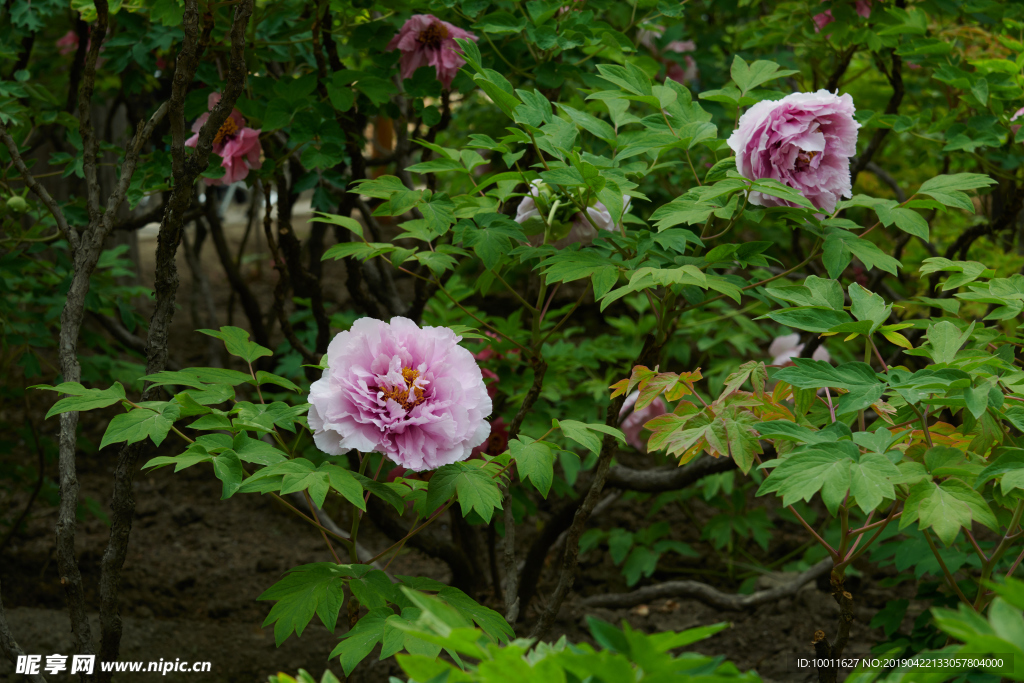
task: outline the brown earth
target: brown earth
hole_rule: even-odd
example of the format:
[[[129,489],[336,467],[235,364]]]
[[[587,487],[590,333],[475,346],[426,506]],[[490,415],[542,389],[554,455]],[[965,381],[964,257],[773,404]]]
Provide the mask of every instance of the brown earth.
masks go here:
[[[326,666],[341,678],[340,665],[326,661],[344,627],[332,636],[315,618],[300,638],[292,637],[277,649],[271,628],[261,628],[271,604],[255,600],[289,566],[331,560],[320,536],[268,497],[242,494],[221,502],[220,484],[208,470],[197,467],[174,475],[169,468],[137,475],[134,487],[138,505],[122,582],[122,611],[125,621],[120,660],[152,661],[177,659],[212,662],[211,673],[120,674],[115,681],[178,680],[261,683],[274,672],[307,669],[318,679]],[[584,619],[588,613],[616,624],[623,620],[644,631],[676,630],[728,621],[734,626],[690,648],[706,654],[724,655],[743,669],[757,669],[766,681],[814,681],[817,674],[790,670],[786,654],[809,655],[812,632],[819,627],[834,634],[838,608],[826,592],[811,584],[794,597],[747,612],[722,612],[692,600],[664,601],[630,610],[582,610],[570,599],[563,608],[550,638],[565,634],[573,641],[589,641]],[[39,504],[30,515],[26,532],[14,538],[0,559],[0,580],[10,626],[21,647],[30,654],[72,654],[73,644],[55,559],[53,533],[56,510]],[[699,561],[667,556],[649,582],[681,577],[702,578],[725,590],[735,590],[739,582],[724,577],[722,561],[700,537],[700,526],[713,512],[695,502],[696,521],[689,518],[676,506],[668,506],[650,521],[669,520],[673,539],[685,541],[708,555]],[[855,584],[856,615],[850,649],[862,653],[882,636],[866,627],[874,612],[913,587],[878,588],[884,572],[864,576]],[[180,364],[207,364],[206,339],[195,333],[190,311],[192,280],[183,258],[178,258],[182,281],[172,354]],[[76,542],[89,605],[98,608],[99,561],[108,539],[108,529],[102,520],[90,515],[79,525]],[[620,571],[603,552],[595,551],[583,557],[575,590],[584,595],[628,590]],[[114,448],[79,457],[82,498],[92,498],[107,510],[113,471]],[[258,223],[249,244],[243,270],[264,310],[269,309],[275,277]],[[449,579],[447,565],[408,549],[390,565],[394,573]],[[209,243],[202,258],[221,324],[226,324],[230,289]],[[606,527],[638,528],[644,503],[619,501],[594,523]],[[394,662],[377,662],[372,654],[349,679],[354,683],[384,681],[400,672]],[[792,529],[774,540],[768,555],[752,544],[749,552],[765,563],[790,551],[803,541]],[[324,272],[328,299],[344,304],[343,267],[330,263]],[[546,571],[536,601],[519,626],[523,634],[554,583],[553,571]],[[141,241],[142,283],[151,285],[153,241],[144,230]],[[364,525],[361,541],[371,549],[381,550],[391,543],[371,525]],[[242,233],[238,208],[232,209],[229,237],[236,249]],[[536,520],[527,519],[518,535],[522,557]],[[20,680],[9,663],[0,660],[0,682]],[[166,446],[143,454],[141,462],[157,454],[173,454],[173,434]],[[111,413],[88,428],[97,441]],[[56,420],[49,420],[42,429],[51,436],[56,434]],[[490,591],[476,597],[497,607]],[[236,301],[233,323],[244,324]],[[303,234],[308,227],[297,219],[296,230]],[[93,636],[98,639],[99,627],[94,617]],[[47,680],[72,680],[59,674]]]

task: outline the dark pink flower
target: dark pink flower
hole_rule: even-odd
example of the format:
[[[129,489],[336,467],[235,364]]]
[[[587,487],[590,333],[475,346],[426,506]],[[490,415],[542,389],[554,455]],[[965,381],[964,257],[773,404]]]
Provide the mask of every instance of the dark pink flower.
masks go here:
[[[491,432],[486,441],[482,444],[474,448],[469,459],[483,459],[483,455],[496,456],[508,451],[509,435],[508,426],[501,416],[491,422]]]
[[[65,56],[77,51],[79,40],[77,33],[70,29],[63,37],[56,41],[56,45],[60,55]]]
[[[640,438],[645,424],[654,418],[667,412],[666,405],[660,396],[642,409],[632,410],[639,397],[639,391],[635,391],[625,399],[619,415],[621,421],[619,427],[624,434],[629,445],[641,452],[647,452],[647,438]]]
[[[824,27],[835,20],[830,9],[813,17],[816,28],[816,32],[820,32]],[[865,19],[870,17],[871,13],[872,0],[856,0],[855,5],[855,9],[858,15]]]
[[[412,16],[386,46],[388,50],[399,49],[402,53],[400,61],[400,71],[403,79],[410,78],[420,66],[434,66],[438,78],[448,89],[460,68],[466,63],[461,49],[455,41],[456,38],[478,40],[477,36],[431,15],[419,14]]]
[[[247,177],[249,171],[261,168],[261,145],[259,140],[260,130],[247,127],[245,119],[237,109],[233,109],[229,117],[218,131],[213,141],[213,152],[222,158],[222,166],[226,173],[220,178],[204,180],[207,185],[230,185]],[[209,118],[209,113],[203,113],[192,126],[194,135],[186,141],[185,145],[194,148],[198,145],[199,131]],[[212,111],[221,98],[220,93],[213,92],[208,97],[208,109]]]
[[[797,190],[817,208],[829,213],[833,211],[840,197],[851,197],[850,157],[856,153],[857,130],[861,126],[854,119],[854,105],[849,93],[839,96],[823,89],[813,93],[795,93],[776,101],[764,100],[752,106],[741,117],[737,128],[727,141],[736,154],[737,171],[744,177],[752,180],[770,178]],[[752,204],[762,206],[793,206],[789,201],[752,191],[749,200]]]

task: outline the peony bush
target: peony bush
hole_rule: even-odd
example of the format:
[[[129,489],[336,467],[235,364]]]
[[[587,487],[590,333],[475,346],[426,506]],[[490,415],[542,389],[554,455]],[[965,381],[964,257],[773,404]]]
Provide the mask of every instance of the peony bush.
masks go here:
[[[42,449],[24,387],[57,393],[40,419],[59,467],[55,550],[78,650],[91,653],[91,601],[100,611],[101,660],[120,657],[120,575],[132,540],[133,480],[198,467],[217,480],[221,498],[264,495],[322,542],[321,558],[264,580],[265,622],[278,646],[318,622],[337,638],[327,665],[351,680],[533,680],[910,680],[927,665],[934,680],[1024,680],[1017,661],[971,657],[1024,651],[1017,572],[1024,556],[1024,383],[1018,322],[1024,307],[1020,219],[1024,204],[1024,152],[1016,138],[1024,91],[1024,13],[1013,3],[792,2],[751,4],[581,1],[356,3],[43,3],[15,0],[0,16],[12,68],[0,85],[2,348],[11,396],[0,416],[9,432]],[[111,466],[110,534],[94,591],[76,550],[79,462],[86,452]],[[730,616],[743,648],[724,648],[719,614],[768,606],[790,620],[772,645]],[[717,609],[715,623],[681,624],[651,635],[651,610],[672,621],[696,600]],[[21,651],[0,609],[0,649],[15,663]],[[870,651],[889,664],[850,671],[851,656]],[[139,230],[156,230],[153,259],[139,257]],[[40,488],[11,522],[0,549],[17,534]],[[824,593],[828,608],[803,610],[804,589]],[[6,468],[12,491],[24,490],[22,469]],[[601,609],[626,622],[619,628],[594,615]]]

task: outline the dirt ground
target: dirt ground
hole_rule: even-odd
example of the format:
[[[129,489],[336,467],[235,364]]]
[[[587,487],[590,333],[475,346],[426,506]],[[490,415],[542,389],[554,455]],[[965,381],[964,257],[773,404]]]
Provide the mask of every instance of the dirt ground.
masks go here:
[[[261,626],[272,604],[255,600],[287,567],[330,559],[320,537],[268,497],[242,494],[221,502],[220,484],[207,468],[196,467],[174,475],[169,468],[139,474],[134,482],[138,506],[122,581],[122,612],[125,624],[120,659],[210,661],[210,674],[121,674],[115,681],[178,680],[260,683],[273,673],[305,668],[318,679],[326,666],[341,678],[338,662],[326,660],[344,626],[332,635],[315,619],[300,638],[292,637],[276,649],[272,629]],[[794,597],[747,612],[722,612],[691,600],[665,601],[629,610],[584,610],[571,598],[563,608],[550,639],[566,634],[573,641],[589,640],[584,621],[588,613],[617,624],[623,620],[644,631],[676,630],[728,621],[733,627],[690,648],[703,653],[726,656],[742,669],[755,669],[768,681],[814,681],[817,674],[790,670],[786,655],[810,655],[812,632],[819,627],[834,634],[838,608],[828,594],[813,583]],[[0,559],[0,580],[10,628],[23,649],[30,654],[73,654],[73,645],[55,558],[53,528],[57,510],[40,505],[33,510],[25,533],[15,537]],[[883,573],[861,577],[854,589],[857,608],[850,649],[863,653],[882,636],[866,627],[876,610],[913,587],[878,588]],[[91,516],[78,526],[77,547],[89,604],[98,608],[99,562],[110,532],[102,521]],[[192,281],[183,258],[179,260],[182,284],[175,326],[177,362],[206,364],[204,339],[195,334],[190,312]],[[581,594],[627,591],[622,574],[603,553],[593,552],[583,558],[576,590]],[[79,457],[82,494],[108,505],[115,449]],[[266,309],[276,278],[257,223],[243,271]],[[409,549],[392,563],[392,572],[448,580],[447,565]],[[222,324],[227,324],[226,314],[230,289],[209,243],[202,257]],[[670,521],[673,538],[706,550],[699,528],[675,506],[668,506],[656,519]],[[667,558],[649,582],[683,577],[692,579],[701,567],[715,567],[716,559]],[[373,654],[348,679],[354,683],[385,681],[401,673],[393,662],[378,662]],[[594,523],[604,526],[637,524],[636,503],[617,502]],[[330,299],[344,300],[343,267],[331,266],[324,272]],[[553,584],[553,572],[545,572],[536,601],[519,626],[524,634]],[[140,237],[144,284],[151,282],[153,236],[144,230]],[[360,540],[371,549],[387,548],[388,540],[371,525],[364,524]],[[228,235],[236,246],[241,235],[240,207],[233,207]],[[536,525],[530,518],[517,535],[522,557]],[[8,661],[0,661],[0,682],[19,681]],[[794,537],[771,548],[779,557],[799,542]],[[172,454],[171,445],[156,450],[150,445],[139,462],[159,454]],[[734,591],[736,584],[717,578],[715,584]],[[102,420],[92,425],[98,437],[106,423]],[[496,607],[492,594],[476,596]],[[55,435],[56,419],[44,424]],[[72,677],[57,675],[47,679],[61,682]],[[302,234],[307,227],[297,219],[296,230]],[[235,303],[235,325],[243,316]],[[98,641],[98,624],[94,618],[93,635]],[[695,506],[697,516],[712,513]]]

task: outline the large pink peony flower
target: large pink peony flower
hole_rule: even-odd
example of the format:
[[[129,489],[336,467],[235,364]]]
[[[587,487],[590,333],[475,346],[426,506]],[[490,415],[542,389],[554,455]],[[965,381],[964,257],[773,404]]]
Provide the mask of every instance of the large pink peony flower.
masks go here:
[[[437,78],[448,88],[459,70],[466,62],[454,38],[478,40],[477,36],[431,15],[419,14],[412,16],[386,46],[388,50],[401,49],[400,70],[403,79],[410,78],[418,68],[427,65],[435,67]]]
[[[259,140],[260,130],[247,127],[245,119],[237,109],[233,110],[214,138],[213,145],[213,152],[222,157],[222,166],[226,173],[220,178],[204,180],[207,185],[230,185],[247,177],[249,171],[261,168],[261,145]],[[199,131],[209,118],[209,113],[203,113],[191,127],[194,135],[187,140],[185,145],[194,148],[198,145]],[[208,96],[208,109],[212,111],[221,98],[220,93],[213,92]]]
[[[625,399],[619,415],[621,421],[619,427],[624,434],[629,445],[641,452],[646,452],[647,438],[641,438],[642,426],[654,418],[667,412],[666,405],[660,396],[644,408],[637,410],[632,410],[639,396],[639,391],[635,391]]]
[[[362,452],[381,452],[397,464],[417,472],[468,459],[473,449],[486,441],[491,428],[486,418],[493,409],[480,370],[469,351],[458,344],[461,338],[445,327],[419,327],[409,319],[397,317],[387,323],[370,318],[358,319],[349,331],[339,333],[328,347],[328,369],[311,387],[308,419],[317,447],[328,454],[341,454],[352,448]]]
[[[852,118],[855,110],[852,98],[847,94],[839,96],[823,89],[813,93],[795,93],[777,101],[762,101],[754,105],[740,118],[738,127],[727,141],[736,154],[737,172],[749,179],[771,178],[797,190],[815,206],[828,214],[833,211],[840,197],[850,197],[852,188],[848,159],[856,153],[857,130],[861,126]],[[750,203],[762,206],[794,205],[777,197],[751,192]]]
[[[592,205],[587,207],[588,218],[578,211],[572,214],[569,220],[565,221],[554,220],[550,228],[549,243],[560,249],[577,242],[585,246],[591,243],[598,233],[595,229],[614,232],[618,229],[605,205],[597,200]],[[531,244],[538,246],[545,242],[545,219],[548,213],[542,214],[542,208],[548,208],[556,197],[547,185],[538,179],[531,183],[531,196],[524,197],[517,208],[516,222],[524,225]],[[624,213],[628,211],[631,197],[623,194]],[[568,207],[568,199],[562,198],[561,202]],[[541,199],[542,206],[538,207],[537,199]]]

